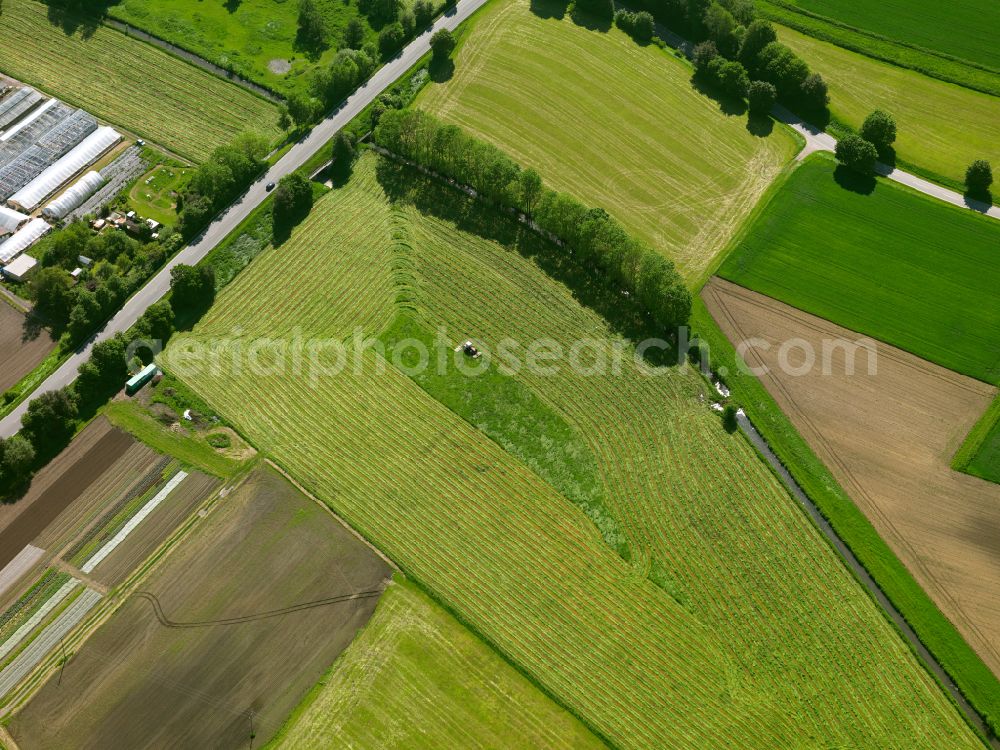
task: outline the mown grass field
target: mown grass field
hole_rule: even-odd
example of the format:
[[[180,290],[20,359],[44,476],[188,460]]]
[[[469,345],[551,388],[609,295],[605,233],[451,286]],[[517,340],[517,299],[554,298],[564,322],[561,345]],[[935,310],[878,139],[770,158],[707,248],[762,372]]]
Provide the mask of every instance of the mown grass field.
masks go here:
[[[766,137],[753,136],[746,128],[746,117],[723,115],[717,102],[698,93],[691,85],[691,68],[657,47],[641,47],[616,28],[604,33],[586,29],[565,18],[551,16],[557,5],[523,0],[505,0],[483,8],[456,56],[454,78],[443,84],[428,84],[416,104],[482,138],[496,143],[523,165],[536,168],[550,187],[574,195],[589,205],[602,206],[629,229],[674,260],[686,280],[696,281],[797,147],[790,134],[779,127]]]
[[[185,0],[165,4],[151,0],[125,0],[108,9],[109,16],[144,30],[268,88],[287,94],[294,92],[308,93],[308,75],[334,58],[344,28],[351,19],[358,18],[366,31],[366,41],[376,41],[376,35],[355,4],[336,0],[318,0],[317,5],[325,19],[331,46],[314,58],[296,44],[299,3],[270,0],[244,0],[232,3]],[[275,72],[270,66],[271,62],[288,64],[288,72]]]
[[[995,260],[1000,242],[1000,222],[927,198],[880,178],[870,196],[844,188],[836,181],[834,160],[819,156],[808,159],[790,176],[718,271],[722,277],[858,332],[886,342],[955,371],[989,383],[1000,384],[1000,267]]]
[[[412,583],[398,576],[382,596],[372,619],[288,721],[282,731],[268,747],[273,750],[318,747],[445,748],[463,747],[600,749],[605,746],[578,721],[553,702]]]
[[[46,6],[33,0],[7,0],[0,15],[0,71],[86,110],[107,121],[162,146],[179,155],[196,161],[204,159],[214,148],[227,142],[242,130],[254,129],[275,140],[281,135],[277,125],[278,111],[276,105],[153,47],[105,27],[97,27],[91,35],[80,28],[68,34],[48,20]]]
[[[821,72],[829,87],[831,114],[851,128],[859,128],[867,115],[877,107],[890,112],[897,121],[898,137],[894,145],[898,161],[940,178],[961,190],[966,168],[973,160],[983,158],[1000,165],[1000,141],[996,124],[1000,119],[1000,97],[991,96],[876,60],[784,27],[778,27],[779,38],[803,57],[813,69]]]
[[[946,55],[991,68],[1000,75],[1000,50],[996,43],[996,36],[1000,29],[1000,5],[990,0],[966,0],[962,2],[942,4],[926,0],[891,0],[879,3],[863,3],[852,0],[786,0],[774,4],[786,7],[797,8],[847,26],[935,53]]]
[[[520,237],[509,225],[443,188],[427,187],[416,200],[441,215],[429,216],[405,201],[389,205],[381,187],[401,188],[399,170],[366,156],[348,187],[329,193],[279,252],[265,252],[229,286],[192,334],[175,338],[164,358],[166,365],[187,363],[194,346],[214,340],[220,368],[189,368],[182,378],[461,618],[469,626],[602,738],[619,747],[798,746],[977,747],[977,741],[934,682],[748,445],[723,431],[716,416],[697,398],[704,387],[694,373],[671,369],[650,378],[627,357],[619,375],[521,373],[516,380],[551,407],[593,455],[609,507],[626,534],[629,562],[612,552],[586,514],[509,451],[444,406],[371,349],[360,357],[364,372],[352,368],[311,381],[312,368],[291,377],[279,364],[279,349],[261,338],[317,336],[351,340],[356,326],[374,339],[404,312],[432,331],[442,324],[454,341],[551,338],[563,345],[587,337],[606,355],[621,338],[596,309],[623,308],[622,298],[574,297],[564,265],[548,246]],[[231,370],[233,349],[254,343],[260,361],[275,368],[271,373]],[[513,441],[527,453],[540,450],[529,438]],[[497,240],[457,229],[449,211],[465,226]],[[219,342],[238,328],[240,339]]]

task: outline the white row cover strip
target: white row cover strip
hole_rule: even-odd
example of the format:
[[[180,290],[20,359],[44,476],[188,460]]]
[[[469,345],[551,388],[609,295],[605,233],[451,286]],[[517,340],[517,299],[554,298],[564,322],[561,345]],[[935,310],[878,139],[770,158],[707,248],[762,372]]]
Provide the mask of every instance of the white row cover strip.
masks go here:
[[[0,572],[0,597],[45,554],[45,550],[28,543]]]
[[[31,212],[50,194],[75,174],[98,159],[106,151],[121,140],[122,136],[112,128],[107,126],[98,128],[69,152],[15,193],[8,201],[11,205]]]
[[[71,592],[80,585],[81,581],[72,578],[61,587],[20,627],[0,646],[0,662],[25,639],[24,638],[59,604],[66,599]]]
[[[30,124],[47,111],[59,102],[55,99],[50,99],[38,107],[30,114],[0,136],[0,142],[5,142],[7,141],[25,127]]]
[[[80,206],[100,188],[104,185],[104,178],[96,171],[91,171],[86,174],[63,193],[44,208],[42,212],[44,216],[55,219],[62,219],[72,211]]]
[[[29,673],[41,662],[45,655],[55,647],[86,615],[101,600],[101,594],[88,588],[54,621],[44,630],[0,673],[0,698],[5,697]]]
[[[52,228],[44,219],[36,218],[27,223],[0,245],[0,264],[5,265],[15,258],[32,245],[42,236]]]
[[[29,218],[27,215],[5,207],[0,205],[0,229],[6,230],[12,232],[25,221]]]
[[[122,543],[125,539],[188,475],[185,471],[178,471],[156,495],[150,500],[124,525],[122,529],[94,554],[81,568],[82,572],[88,574],[118,546]]]

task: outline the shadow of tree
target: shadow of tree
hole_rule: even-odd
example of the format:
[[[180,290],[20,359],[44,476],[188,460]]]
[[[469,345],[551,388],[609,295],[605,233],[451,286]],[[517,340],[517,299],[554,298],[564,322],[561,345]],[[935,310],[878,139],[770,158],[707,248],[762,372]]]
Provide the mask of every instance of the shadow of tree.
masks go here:
[[[52,24],[61,28],[64,33],[68,35],[79,33],[84,38],[89,38],[97,30],[106,14],[108,7],[114,4],[116,0],[93,0],[83,3],[76,2],[72,0],[45,0],[47,8],[47,18]]]
[[[577,25],[592,31],[596,31],[604,33],[608,32],[611,28],[614,20],[610,17],[602,16],[578,8],[575,2],[570,15],[573,22]]]
[[[717,103],[721,112],[728,116],[742,116],[747,113],[748,109],[746,102],[740,97],[736,97],[720,90],[697,75],[693,75],[690,80],[692,87],[699,93],[711,99]]]
[[[599,270],[583,267],[573,259],[571,250],[546,240],[510,216],[494,208],[412,168],[380,156],[376,169],[377,179],[390,200],[410,204],[422,212],[453,223],[459,229],[495,242],[535,262],[547,275],[566,286],[578,302],[601,316],[615,333],[634,342],[657,338],[672,340],[673,332],[658,330],[651,322],[648,315],[634,299],[623,294],[620,288]],[[646,362],[652,366],[674,366],[677,362],[677,351],[673,345],[664,348],[650,347],[646,353]]]
[[[433,57],[428,65],[428,76],[430,80],[436,83],[443,83],[449,80],[453,77],[455,70],[455,63],[451,58],[439,59]]]
[[[36,339],[47,329],[47,322],[41,315],[34,311],[25,314],[22,326],[22,344]]]
[[[243,0],[226,0],[224,7],[231,14],[235,13],[239,8]]]
[[[766,115],[761,115],[749,114],[746,125],[747,131],[753,135],[759,137],[767,137],[773,132],[774,126],[774,120],[770,117]]]
[[[964,202],[969,209],[982,213],[985,213],[993,206],[994,200],[992,193],[988,189],[980,191],[966,191],[963,196]]]
[[[851,168],[841,164],[836,167],[833,174],[835,181],[844,189],[864,195],[869,195],[874,192],[877,182],[874,175],[864,175]]]
[[[569,5],[569,0],[531,0],[530,5],[531,12],[540,18],[562,20],[566,15]]]

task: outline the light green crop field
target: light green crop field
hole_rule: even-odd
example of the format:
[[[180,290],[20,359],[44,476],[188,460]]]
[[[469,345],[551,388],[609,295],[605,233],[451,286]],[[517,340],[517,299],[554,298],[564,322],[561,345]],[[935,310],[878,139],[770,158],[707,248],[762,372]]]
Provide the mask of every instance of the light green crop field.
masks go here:
[[[528,467],[530,463],[561,485],[564,474],[549,470],[538,441],[505,428],[509,450],[437,401],[370,347],[332,375],[339,358],[330,343],[346,339],[352,350],[356,330],[373,341],[403,314],[430,332],[443,326],[449,345],[471,336],[480,341],[553,339],[561,347],[589,338],[595,357],[633,351],[594,310],[581,306],[571,289],[541,269],[560,267],[552,247],[522,236],[455,193],[430,185],[419,202],[442,215],[430,216],[404,200],[391,204],[382,190],[416,178],[366,155],[349,184],[326,195],[280,251],[265,252],[226,289],[192,334],[175,336],[163,363],[373,542],[466,624],[599,736],[620,748],[677,747],[977,747],[979,743],[940,689],[747,443],[727,433],[699,397],[703,384],[693,372],[672,368],[648,377],[630,355],[603,375],[561,368],[554,376],[535,371],[510,375],[561,418],[597,466],[605,502],[626,534],[629,563],[613,553],[581,507]],[[465,228],[484,227],[512,246],[461,230],[443,215],[451,210]],[[325,369],[288,356],[300,341]],[[214,364],[192,362],[203,346],[212,347]],[[236,352],[252,353],[253,366],[234,366]]]
[[[963,444],[955,454],[952,465],[956,469],[993,482],[1000,483],[1000,395],[970,432]]]
[[[454,78],[443,84],[429,84],[418,97],[417,105],[502,148],[524,166],[536,168],[550,187],[573,195],[589,205],[604,207],[630,230],[672,259],[687,281],[696,282],[772,180],[798,148],[789,132],[779,127],[763,139],[747,131],[745,116],[725,116],[716,102],[697,92],[690,83],[692,68],[654,46],[640,47],[618,29],[600,34],[577,25],[568,18],[542,17],[533,13],[527,0],[500,0],[481,10],[456,56]]]
[[[398,577],[381,597],[376,613],[322,681],[306,699],[269,747],[285,749],[331,747],[426,748],[430,749],[463,747],[596,750],[605,746],[578,721],[551,700],[410,582]]]
[[[922,196],[880,178],[870,196],[843,188],[834,178],[835,164],[831,158],[813,157],[801,165],[788,179],[720,269],[720,276],[833,322],[901,348],[947,368],[990,383],[1000,383],[1000,267],[997,263],[997,250],[1000,246],[1000,222]]]
[[[963,183],[966,167],[976,159],[983,158],[1000,165],[1000,141],[997,124],[1000,120],[1000,97],[991,96],[876,60],[784,27],[778,27],[779,38],[803,57],[812,69],[821,73],[829,86],[831,114],[852,128],[859,128],[867,115],[878,107],[894,115],[899,129],[895,146],[898,159],[954,183]]]
[[[235,3],[218,0],[176,0],[167,4],[153,0],[124,0],[108,9],[113,18],[140,28],[268,88],[287,94],[294,92],[307,93],[309,74],[333,60],[344,28],[351,19],[358,18],[362,23],[367,40],[375,41],[376,35],[355,4],[337,0],[318,0],[317,5],[326,22],[331,46],[312,60],[304,51],[296,49],[298,2],[279,0],[244,0]]]
[[[277,124],[278,111],[276,105],[158,49],[100,25],[89,35],[80,28],[68,33],[48,20],[46,6],[33,0],[5,0],[0,15],[0,72],[29,84],[168,149],[181,156],[198,161],[245,129],[253,129],[276,141],[280,133]]]
[[[940,3],[933,0],[888,0],[877,3],[858,2],[854,0],[778,0],[777,5],[801,9],[841,24],[936,53],[941,53],[1000,71],[1000,48],[997,44],[997,35],[1000,31],[1000,5],[990,0],[965,0],[953,3]]]

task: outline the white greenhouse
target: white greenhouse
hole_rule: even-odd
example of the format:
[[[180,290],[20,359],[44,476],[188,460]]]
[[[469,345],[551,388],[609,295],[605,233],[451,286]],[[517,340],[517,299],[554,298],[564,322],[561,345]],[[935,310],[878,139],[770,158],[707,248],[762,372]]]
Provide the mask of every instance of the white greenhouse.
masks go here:
[[[51,229],[50,225],[42,219],[36,218],[30,221],[0,245],[0,264],[6,265],[32,245],[42,236]]]
[[[90,171],[70,187],[61,195],[46,206],[42,211],[43,215],[52,219],[61,220],[91,197],[106,182],[97,171]]]
[[[105,152],[120,141],[122,136],[111,127],[99,127],[68,153],[42,172],[12,196],[9,201],[11,205],[22,210],[32,211],[49,195],[72,176],[95,161]]]
[[[0,206],[0,236],[14,233],[21,224],[28,219],[27,215],[21,213],[5,207]]]

